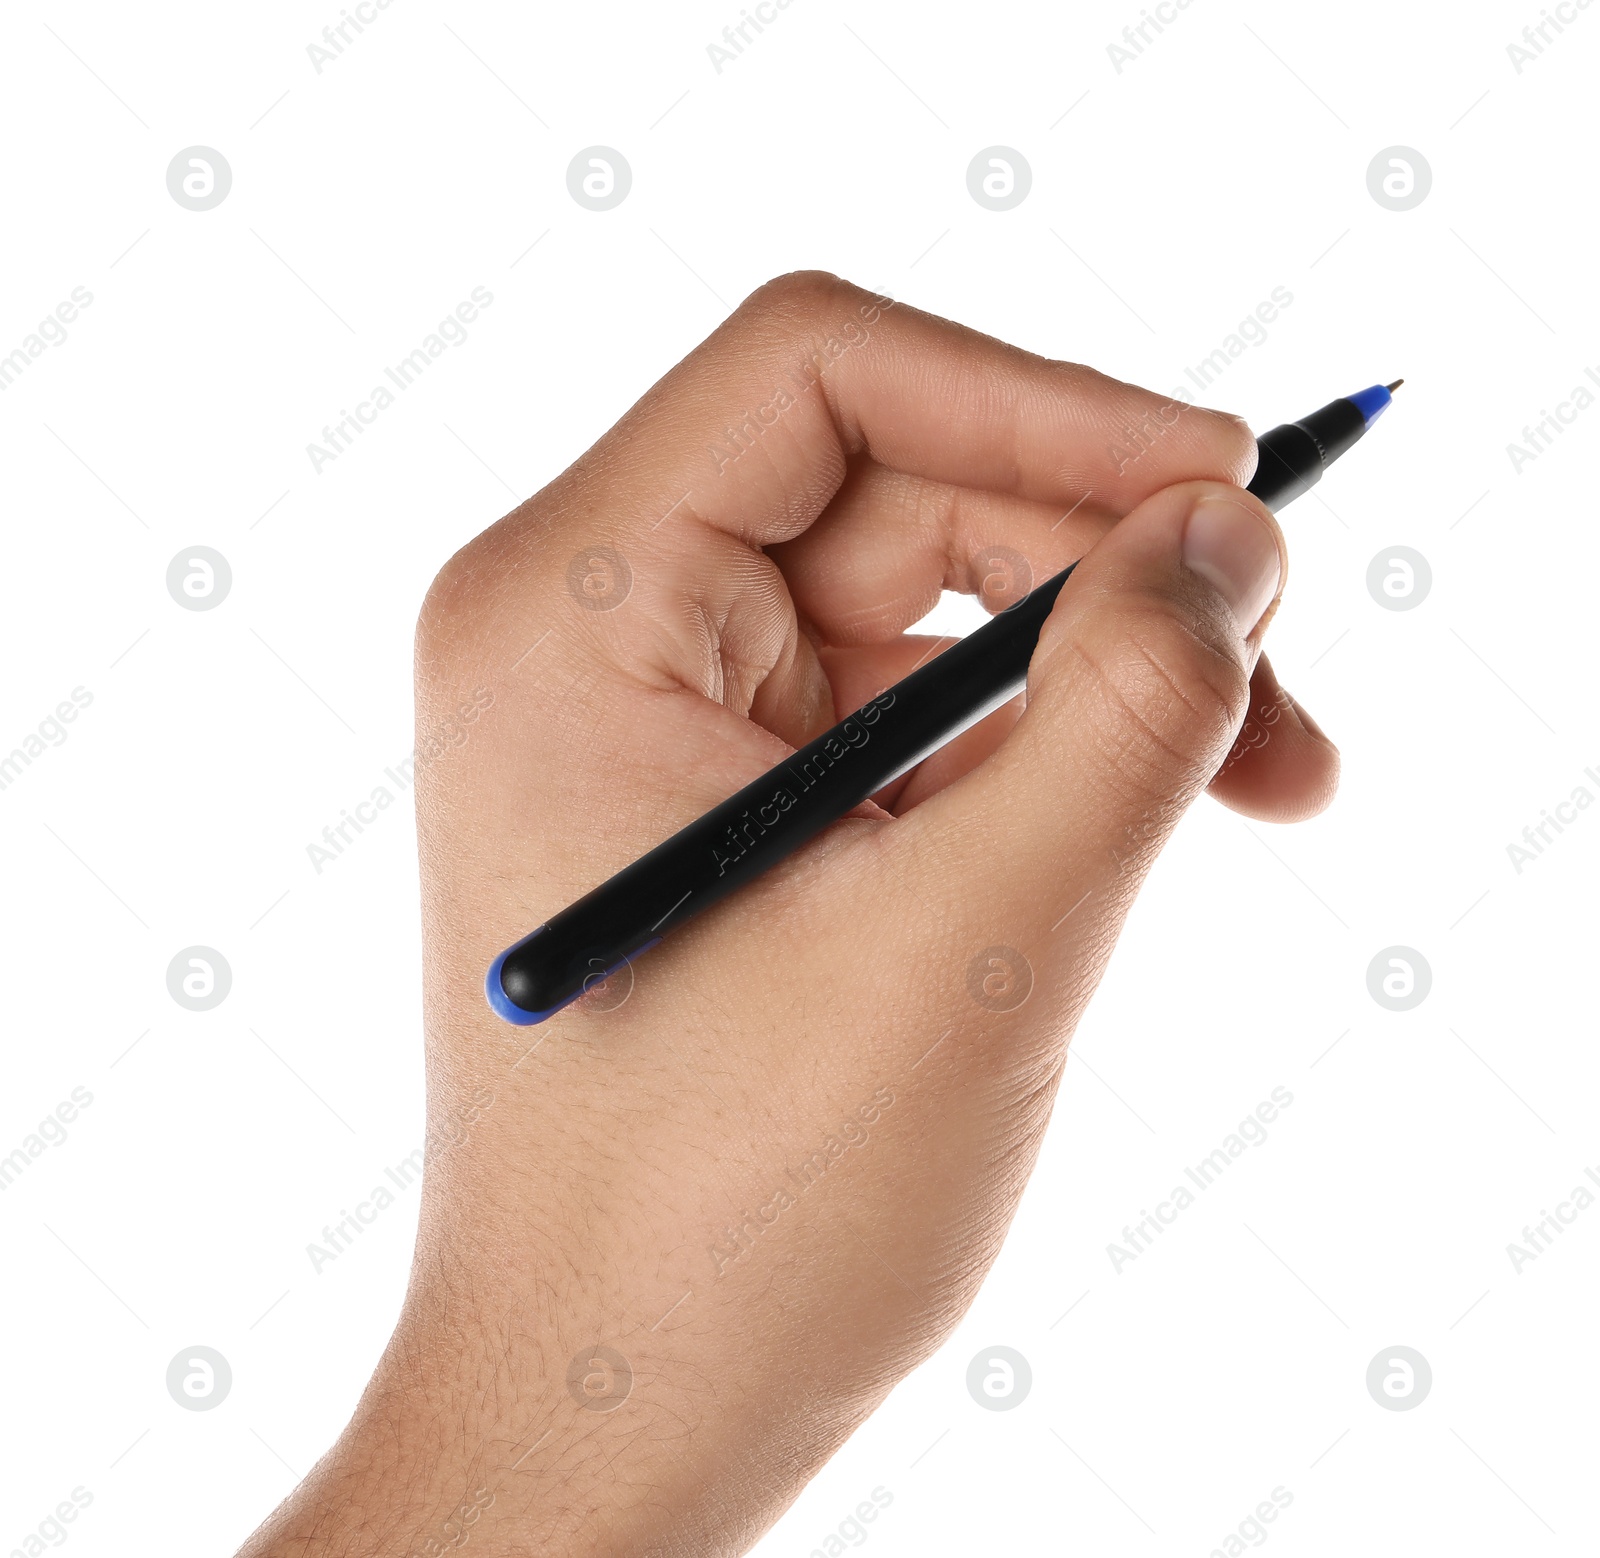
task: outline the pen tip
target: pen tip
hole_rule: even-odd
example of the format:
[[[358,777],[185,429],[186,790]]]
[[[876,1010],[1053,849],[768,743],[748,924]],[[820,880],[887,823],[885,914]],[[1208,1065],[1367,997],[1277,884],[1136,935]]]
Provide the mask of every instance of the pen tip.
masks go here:
[[[1386,386],[1387,390],[1391,393],[1400,387],[1404,382],[1403,378],[1394,381]]]

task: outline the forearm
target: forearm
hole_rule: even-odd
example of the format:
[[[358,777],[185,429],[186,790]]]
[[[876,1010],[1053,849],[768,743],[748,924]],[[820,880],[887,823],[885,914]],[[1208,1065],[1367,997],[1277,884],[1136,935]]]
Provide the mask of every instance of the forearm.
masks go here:
[[[721,1346],[714,1308],[623,1340],[627,1350],[572,1340],[596,1329],[581,1297],[544,1282],[525,1289],[520,1304],[492,1270],[465,1284],[456,1273],[448,1288],[414,1286],[411,1300],[349,1426],[304,1482],[243,1547],[238,1558],[431,1558],[468,1546],[483,1558],[535,1552],[555,1558],[737,1554],[747,1549],[875,1403],[824,1406],[777,1421],[783,1402],[761,1400],[749,1387],[751,1349],[730,1332]],[[725,1373],[719,1380],[703,1361],[709,1355]]]

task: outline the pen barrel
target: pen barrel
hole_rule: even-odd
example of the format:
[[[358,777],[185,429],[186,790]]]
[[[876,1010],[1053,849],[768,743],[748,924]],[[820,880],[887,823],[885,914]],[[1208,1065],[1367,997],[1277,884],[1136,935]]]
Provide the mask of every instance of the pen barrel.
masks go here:
[[[1283,424],[1257,438],[1258,456],[1257,470],[1246,488],[1274,512],[1303,494],[1320,480],[1323,468],[1320,450],[1312,435],[1298,424]]]
[[[572,904],[496,958],[487,974],[486,991],[491,1008],[511,1023],[540,1022],[656,944],[666,934],[782,860],[865,800],[1022,690],[1040,631],[1070,573],[1069,567],[785,760]],[[1299,420],[1273,428],[1258,439],[1258,465],[1248,489],[1274,512],[1318,483],[1326,467],[1351,447],[1388,403],[1393,386],[1377,386],[1329,404]]]
[[[1040,631],[1069,573],[1069,567],[852,714],[561,912],[501,956],[497,976],[505,997],[523,1013],[546,1015],[574,999],[674,929],[798,849],[836,820],[1023,689]]]
[[[1295,422],[1278,426],[1259,436],[1257,469],[1247,489],[1274,512],[1309,490],[1320,480],[1327,466],[1344,454],[1364,433],[1368,423],[1360,408],[1349,399],[1339,399]]]

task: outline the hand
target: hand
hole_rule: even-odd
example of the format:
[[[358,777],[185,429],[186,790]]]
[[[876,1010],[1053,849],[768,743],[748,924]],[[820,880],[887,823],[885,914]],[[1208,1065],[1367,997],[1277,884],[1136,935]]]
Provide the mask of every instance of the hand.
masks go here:
[[[764,286],[567,472],[450,559],[424,603],[416,646],[430,1148],[413,1281],[393,1340],[347,1434],[245,1552],[416,1553],[731,1554],[745,1550],[898,1381],[949,1334],[993,1261],[1037,1154],[1072,1034],[1153,856],[1200,790],[1254,816],[1288,820],[1321,810],[1335,787],[1338,755],[1258,656],[1286,563],[1274,519],[1239,488],[1256,456],[1244,424],[998,342],[815,273]],[[1033,656],[1027,692],[792,858],[540,1028],[512,1029],[486,1008],[483,975],[494,954],[909,671],[937,642],[904,635],[947,588],[975,592],[1008,556],[1042,580],[1082,555]]]

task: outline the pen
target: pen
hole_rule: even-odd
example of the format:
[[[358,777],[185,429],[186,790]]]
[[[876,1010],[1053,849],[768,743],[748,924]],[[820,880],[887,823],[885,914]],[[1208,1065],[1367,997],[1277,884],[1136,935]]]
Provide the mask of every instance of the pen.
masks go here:
[[[495,958],[486,975],[486,996],[495,1013],[519,1026],[543,1021],[646,951],[677,927],[780,862],[857,805],[1022,691],[1041,629],[1074,563],[565,909]],[[1342,398],[1258,437],[1258,467],[1247,489],[1274,512],[1319,482],[1327,466],[1353,446],[1388,405],[1398,380]]]

